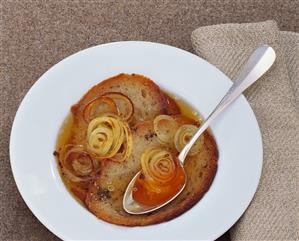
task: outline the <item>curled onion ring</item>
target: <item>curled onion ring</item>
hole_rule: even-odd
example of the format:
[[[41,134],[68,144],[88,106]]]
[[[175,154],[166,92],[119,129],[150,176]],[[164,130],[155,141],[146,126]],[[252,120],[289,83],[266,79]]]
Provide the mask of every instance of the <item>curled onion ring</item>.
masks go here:
[[[132,194],[133,199],[137,202],[143,205],[149,206],[153,206],[162,204],[169,200],[178,193],[185,184],[186,176],[183,168],[176,157],[175,153],[171,151],[166,150],[159,147],[149,148],[150,149],[145,150],[141,157],[141,166],[142,170],[135,182]]]
[[[106,116],[101,116],[94,119],[89,123],[87,131],[88,150],[93,154],[95,158],[100,159],[110,159],[114,161],[121,162],[128,158],[132,151],[132,138],[131,133],[129,127],[126,123],[116,116],[110,115],[104,115]]]
[[[89,153],[84,150],[83,146],[79,145],[74,145],[68,144],[70,145],[65,145],[59,152],[59,160],[62,166],[63,171],[67,177],[69,179],[74,182],[82,182],[89,181],[94,175],[99,167],[97,162],[92,159]]]
[[[157,147],[148,149],[142,154],[141,159],[141,164],[142,172],[147,180],[149,185],[155,189],[162,186],[170,184],[173,179],[176,175],[176,164],[173,159],[172,154],[168,151]]]
[[[194,125],[187,124],[180,126],[175,135],[174,140],[175,146],[178,152],[180,152],[189,141],[198,129],[199,128]],[[201,146],[202,146],[204,139],[203,134],[195,143],[190,150],[188,154],[188,155],[192,156],[197,154],[199,151]]]
[[[176,132],[178,128],[178,125],[174,118],[168,115],[160,115],[156,116],[153,123],[154,123],[154,130],[157,135],[159,141],[163,144],[169,144],[173,143],[173,139]]]
[[[106,113],[114,114],[118,114],[118,109],[115,103],[112,99],[108,97],[101,96],[93,100],[87,104],[83,111],[83,117],[86,122],[88,122],[93,119],[97,117],[102,114],[108,114]]]
[[[130,122],[132,119],[134,112],[134,107],[132,101],[125,95],[119,92],[108,92],[103,95],[104,96],[110,98],[114,101],[117,107],[118,112],[118,116],[124,120],[128,122]]]

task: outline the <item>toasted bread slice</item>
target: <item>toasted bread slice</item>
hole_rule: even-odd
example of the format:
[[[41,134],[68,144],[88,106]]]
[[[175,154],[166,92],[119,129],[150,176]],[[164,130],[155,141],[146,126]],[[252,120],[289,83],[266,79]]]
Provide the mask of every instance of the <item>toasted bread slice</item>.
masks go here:
[[[133,119],[130,124],[131,127],[142,121],[154,119],[158,114],[170,114],[172,115],[180,113],[180,109],[175,101],[174,101],[161,91],[159,87],[150,79],[141,75],[135,74],[119,74],[119,75],[112,77],[101,82],[93,87],[83,96],[79,102],[72,106],[71,111],[73,115],[73,128],[71,136],[71,142],[74,144],[86,144],[86,134],[87,124],[83,119],[83,110],[88,103],[98,97],[108,92],[119,92],[127,96],[131,100],[134,107]]]
[[[157,115],[165,113],[168,107],[168,101],[167,97],[153,81],[141,75],[135,74],[120,74],[105,80],[91,88],[82,98],[80,101],[71,108],[73,114],[78,115],[90,101],[108,92],[119,92],[127,96],[132,102],[134,106],[134,111],[132,124],[137,123],[141,121],[153,119]],[[175,106],[171,108],[175,110]]]
[[[133,131],[133,152],[130,158],[123,163],[105,162],[102,167],[100,175],[97,179],[90,187],[85,202],[89,210],[94,213],[97,217],[110,223],[129,226],[137,226],[153,224],[163,222],[171,219],[181,214],[192,207],[204,194],[209,188],[215,175],[217,168],[217,164],[218,154],[216,144],[211,135],[207,132],[204,133],[204,144],[200,153],[192,157],[187,157],[185,164],[185,169],[187,176],[187,183],[183,192],[172,202],[159,210],[148,214],[140,215],[131,215],[125,212],[122,206],[122,201],[124,193],[128,184],[133,177],[140,169],[140,158],[141,154],[146,148],[161,145],[154,134],[152,121],[139,123]]]

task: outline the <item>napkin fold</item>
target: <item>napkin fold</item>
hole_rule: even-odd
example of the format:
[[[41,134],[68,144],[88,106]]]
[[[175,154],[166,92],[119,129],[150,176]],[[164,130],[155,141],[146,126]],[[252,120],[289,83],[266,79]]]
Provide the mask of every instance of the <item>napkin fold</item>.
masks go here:
[[[265,75],[246,91],[245,95],[256,115],[262,134],[264,155],[262,176],[256,193],[250,205],[244,214],[232,228],[230,232],[232,240],[299,240],[299,192],[298,188],[299,180],[299,73],[299,33],[280,32],[275,21],[264,21],[266,22],[235,24],[223,24],[198,28],[192,33],[191,38],[194,49],[197,54],[216,66],[234,80],[252,52],[256,48],[261,44],[267,44],[273,47],[277,55],[276,61],[272,67]]]

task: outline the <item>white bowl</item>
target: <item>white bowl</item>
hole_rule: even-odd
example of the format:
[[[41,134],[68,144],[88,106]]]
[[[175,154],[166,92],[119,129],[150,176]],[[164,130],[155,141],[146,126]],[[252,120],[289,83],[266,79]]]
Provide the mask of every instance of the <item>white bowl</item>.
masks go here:
[[[155,43],[129,41],[104,44],[81,51],[61,61],[46,72],[31,88],[20,105],[14,121],[11,133],[10,148],[11,165],[16,183],[21,194],[27,205],[38,219],[51,231],[59,237],[66,240],[184,240],[192,239],[203,240],[213,240],[220,236],[236,222],[248,206],[257,188],[262,168],[262,144],[260,132],[255,116],[246,99],[242,96],[235,101],[230,108],[217,119],[211,127],[219,149],[219,164],[217,173],[211,187],[204,197],[190,210],[170,221],[155,225],[131,228],[113,225],[98,219],[75,200],[66,189],[59,174],[53,154],[58,131],[72,104],[76,103],[87,90],[100,81],[122,72],[142,74],[152,79],[160,86],[190,103],[206,118],[231,85],[231,81],[219,70],[199,57],[178,48]]]

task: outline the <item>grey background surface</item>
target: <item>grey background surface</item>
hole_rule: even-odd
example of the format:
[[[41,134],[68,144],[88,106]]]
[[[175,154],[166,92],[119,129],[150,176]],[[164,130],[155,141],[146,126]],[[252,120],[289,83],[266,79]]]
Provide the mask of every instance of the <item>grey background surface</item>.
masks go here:
[[[276,20],[282,30],[299,31],[299,1],[285,0],[278,1],[268,0],[261,1],[253,0],[242,0],[178,1],[174,0],[164,1],[125,1],[77,1],[54,0],[42,1],[16,1],[0,0],[0,84],[1,88],[0,103],[0,240],[59,240],[40,223],[28,209],[17,190],[11,171],[9,159],[9,138],[11,126],[14,116],[20,102],[33,83],[50,67],[65,57],[82,49],[103,43],[114,41],[129,40],[143,40],[164,43],[178,47],[193,52],[190,39],[190,35],[193,30],[200,26],[231,22],[253,22],[271,19]],[[227,234],[220,240],[228,240]]]

